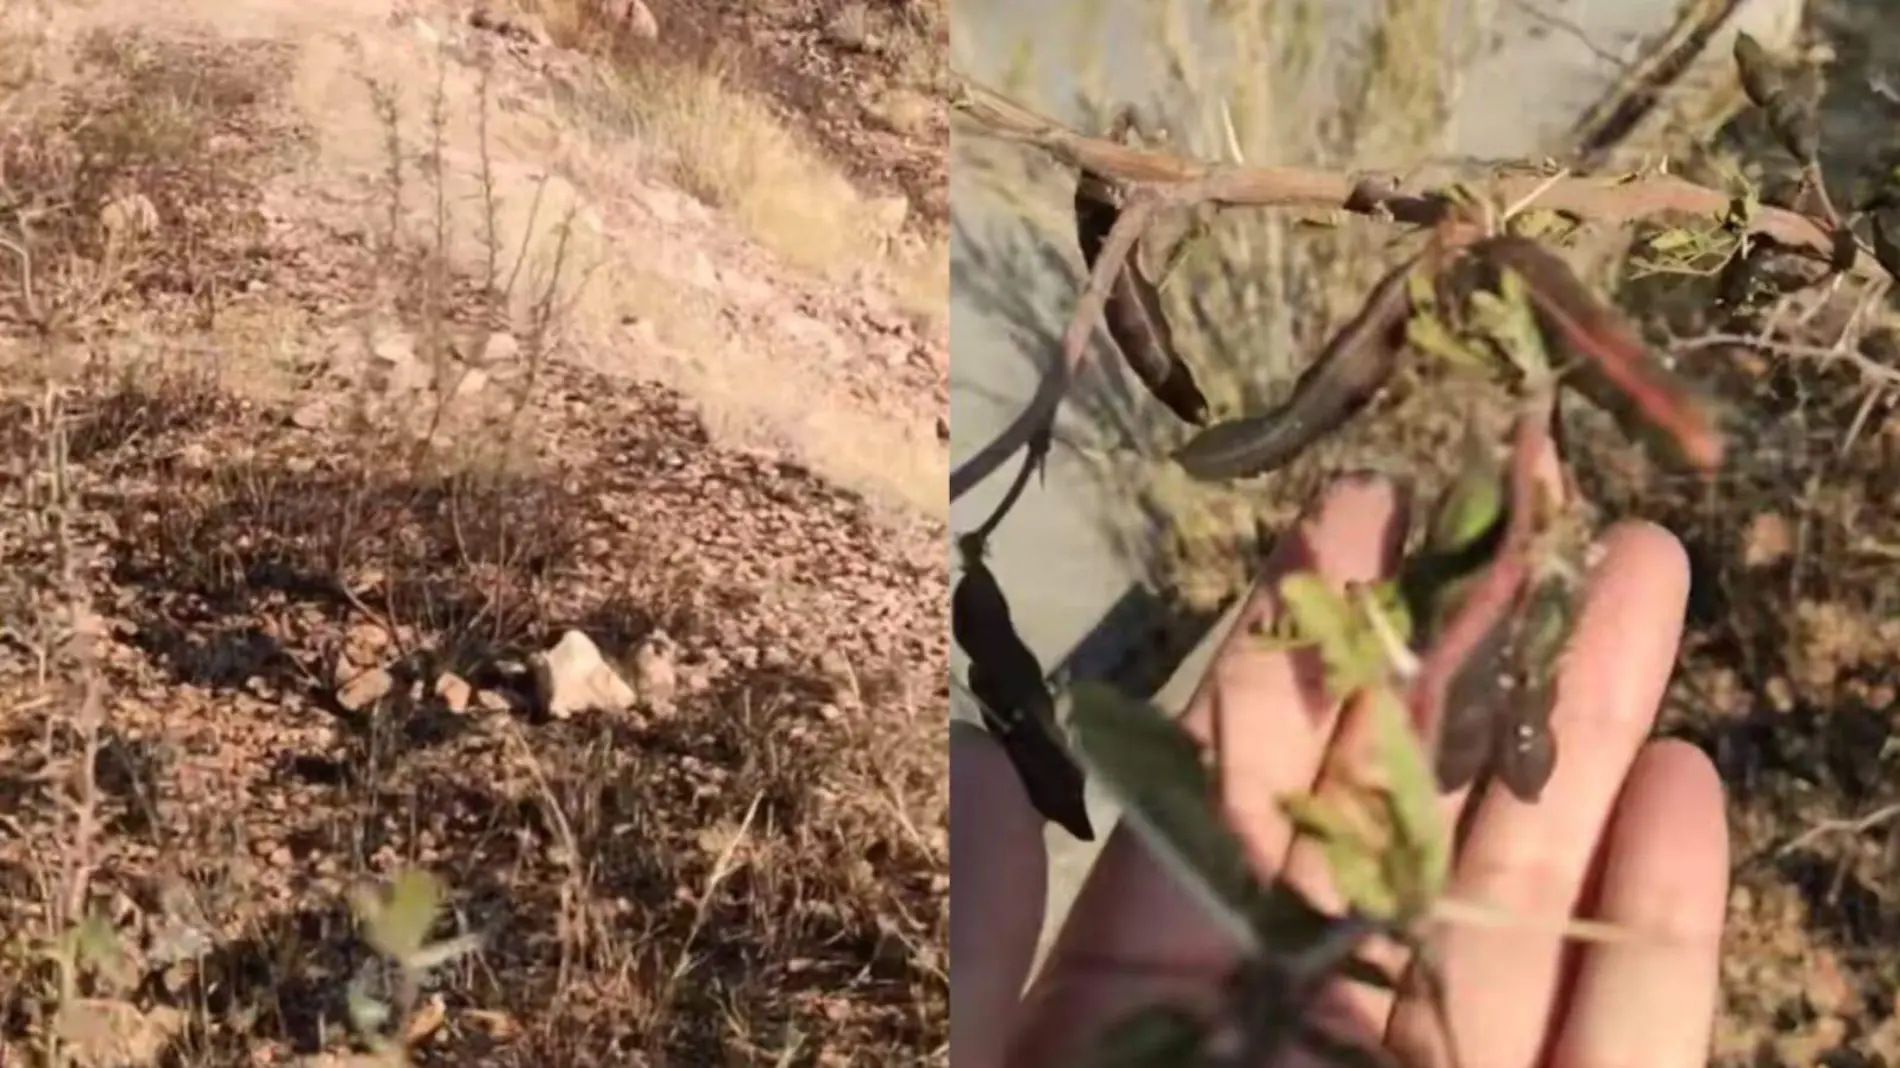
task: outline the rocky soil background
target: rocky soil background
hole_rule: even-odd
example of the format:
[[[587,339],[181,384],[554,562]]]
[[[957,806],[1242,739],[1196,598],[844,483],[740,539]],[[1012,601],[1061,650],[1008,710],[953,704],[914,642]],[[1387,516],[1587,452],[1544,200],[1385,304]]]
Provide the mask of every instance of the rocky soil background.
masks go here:
[[[879,1064],[946,1062],[943,503],[943,113],[932,64],[942,12],[925,6],[450,4],[343,1],[116,4],[11,8],[0,31],[0,194],[10,263],[0,284],[0,471],[0,1059],[25,1064],[384,1064],[395,1045],[417,1064]],[[430,943],[479,936],[481,949],[420,967],[377,931],[400,914]],[[440,881],[439,910],[373,891],[413,868]]]

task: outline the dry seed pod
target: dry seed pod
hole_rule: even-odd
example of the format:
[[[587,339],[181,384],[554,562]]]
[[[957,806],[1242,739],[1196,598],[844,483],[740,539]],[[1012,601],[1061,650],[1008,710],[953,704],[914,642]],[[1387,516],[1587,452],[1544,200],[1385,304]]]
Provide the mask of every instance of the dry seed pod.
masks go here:
[[[1169,323],[1165,317],[1158,288],[1143,274],[1138,240],[1115,279],[1104,307],[1104,318],[1110,334],[1123,357],[1145,388],[1181,419],[1196,425],[1206,422],[1207,404],[1187,364],[1178,356]],[[1073,202],[1078,242],[1088,269],[1093,271],[1103,246],[1121,213],[1108,187],[1098,178],[1084,171],[1079,177]]]
[[[1003,748],[1036,811],[1081,841],[1092,841],[1093,833],[1084,800],[1084,776],[1058,738],[1054,704],[1039,663],[1015,630],[1006,597],[981,557],[981,545],[972,539],[960,539],[965,572],[953,591],[951,611],[952,637],[971,659],[967,685],[981,703],[985,723]]]
[[[1204,480],[1240,479],[1267,473],[1284,465],[1319,440],[1338,429],[1371,400],[1393,376],[1406,343],[1404,328],[1412,307],[1407,285],[1417,257],[1392,270],[1377,284],[1358,313],[1338,331],[1294,385],[1290,399],[1269,413],[1229,420],[1205,429],[1175,452],[1174,458],[1193,478]]]
[[[1812,165],[1818,156],[1819,134],[1815,111],[1822,88],[1819,71],[1809,66],[1793,74],[1748,33],[1739,33],[1732,50],[1745,93],[1753,105],[1762,109],[1771,129],[1787,151],[1805,165]]]
[[[1617,418],[1627,433],[1640,438],[1659,437],[1662,444],[1700,472],[1710,473],[1720,466],[1726,446],[1710,406],[1640,341],[1633,326],[1584,286],[1563,261],[1531,240],[1504,235],[1472,244],[1471,253],[1518,272],[1546,332],[1574,359],[1564,382]]]
[[[1739,32],[1732,49],[1744,91],[1753,105],[1765,108],[1771,99],[1780,93],[1784,86],[1785,76],[1768,52],[1756,39],[1746,32]]]

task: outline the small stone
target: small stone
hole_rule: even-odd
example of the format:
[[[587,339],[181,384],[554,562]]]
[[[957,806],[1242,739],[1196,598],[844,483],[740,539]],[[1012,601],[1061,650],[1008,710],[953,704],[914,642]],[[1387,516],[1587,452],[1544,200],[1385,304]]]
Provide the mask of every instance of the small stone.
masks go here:
[[[909,217],[911,206],[908,198],[901,193],[889,196],[871,198],[866,204],[866,218],[873,233],[882,236],[888,236],[901,232]]]
[[[346,659],[359,668],[366,668],[381,661],[390,643],[387,631],[379,625],[367,622],[360,622],[350,626],[345,634],[343,651]]]
[[[386,395],[395,395],[427,388],[432,378],[432,370],[418,358],[413,337],[407,333],[399,332],[386,335],[373,344],[374,367],[371,378],[377,388]]]
[[[643,0],[606,0],[602,5],[602,13],[610,23],[616,24],[632,39],[647,41],[657,40],[659,29],[654,15]]]
[[[338,704],[348,711],[359,712],[391,693],[395,687],[395,679],[389,672],[381,668],[372,668],[353,677],[340,688],[337,695]]]
[[[461,714],[467,711],[471,700],[472,688],[469,683],[454,673],[445,672],[436,679],[434,690],[435,695],[441,699],[451,713]]]
[[[110,998],[73,997],[62,1001],[49,1021],[51,1031],[59,1037],[64,1061],[94,1068],[130,1068],[158,1063],[192,1021],[185,1012],[162,1005],[143,1010],[127,1001]]]
[[[143,194],[131,193],[109,202],[100,210],[100,221],[110,238],[116,242],[135,239],[147,236],[157,231],[160,222],[156,206]]]
[[[505,332],[496,332],[489,335],[481,355],[481,361],[492,363],[505,363],[515,361],[521,352],[519,343],[512,334]]]
[[[1852,984],[1842,970],[1838,961],[1830,951],[1817,948],[1809,959],[1807,968],[1808,976],[1804,985],[1806,1001],[1821,1015],[1842,1015],[1850,1008],[1855,996]]]
[[[465,398],[481,392],[486,386],[489,380],[488,373],[479,368],[467,368],[456,383],[453,395],[457,398]]]
[[[417,361],[412,337],[408,333],[397,332],[384,335],[373,344],[373,354],[378,361],[391,365],[408,365]]]
[[[1787,558],[1794,552],[1795,534],[1792,524],[1784,517],[1774,512],[1763,512],[1752,518],[1745,531],[1742,557],[1744,566],[1751,570],[1769,566]]]
[[[531,662],[540,706],[553,718],[564,719],[583,711],[619,712],[630,709],[637,699],[632,687],[606,663],[597,646],[583,633],[570,629],[552,648],[535,656]]]
[[[515,703],[504,693],[493,690],[484,689],[475,692],[472,701],[473,706],[482,712],[503,713],[513,710]]]
[[[302,429],[313,430],[323,427],[328,422],[328,408],[320,401],[311,401],[295,409],[290,416],[290,420],[293,425]]]
[[[1778,675],[1769,679],[1764,688],[1766,696],[1771,706],[1776,712],[1785,714],[1791,712],[1796,705],[1792,685],[1786,677]]]

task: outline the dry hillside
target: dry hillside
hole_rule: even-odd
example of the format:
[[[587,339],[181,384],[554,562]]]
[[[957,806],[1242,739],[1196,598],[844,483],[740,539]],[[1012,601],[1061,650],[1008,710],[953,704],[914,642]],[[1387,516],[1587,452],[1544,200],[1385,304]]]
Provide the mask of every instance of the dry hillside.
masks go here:
[[[576,0],[92,0],[8,5],[0,16],[0,963],[0,1060],[9,1065],[678,1064],[864,1065],[947,1061],[945,785],[940,770],[946,380],[943,15],[935,0],[627,5]]]

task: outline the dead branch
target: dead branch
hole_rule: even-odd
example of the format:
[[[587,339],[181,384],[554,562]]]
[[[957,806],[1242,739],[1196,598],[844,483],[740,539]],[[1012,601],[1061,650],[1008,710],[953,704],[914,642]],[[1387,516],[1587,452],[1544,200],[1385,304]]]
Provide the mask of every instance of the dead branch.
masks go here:
[[[1435,226],[1453,211],[1452,203],[1433,193],[1360,180],[1348,175],[1296,167],[1233,165],[1186,159],[1077,133],[986,88],[959,77],[953,107],[994,136],[1036,146],[1067,165],[1130,185],[1163,187],[1194,183],[1201,193],[1193,200],[1221,205],[1341,210],[1421,226]],[[1735,196],[1665,174],[1578,176],[1550,181],[1546,175],[1499,175],[1495,189],[1500,201],[1516,202],[1544,186],[1536,205],[1594,223],[1621,224],[1678,213],[1724,219]],[[1835,236],[1821,222],[1794,211],[1763,205],[1747,223],[1747,231],[1825,262],[1834,256]],[[1857,265],[1871,276],[1887,276],[1877,265]]]

